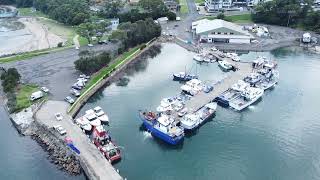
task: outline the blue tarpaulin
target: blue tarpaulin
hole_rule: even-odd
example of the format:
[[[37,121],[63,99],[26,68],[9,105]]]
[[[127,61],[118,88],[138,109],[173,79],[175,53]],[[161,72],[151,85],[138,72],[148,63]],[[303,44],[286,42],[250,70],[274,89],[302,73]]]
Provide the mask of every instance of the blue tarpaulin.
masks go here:
[[[70,148],[78,154],[80,154],[79,148],[78,150],[73,144],[67,144]]]

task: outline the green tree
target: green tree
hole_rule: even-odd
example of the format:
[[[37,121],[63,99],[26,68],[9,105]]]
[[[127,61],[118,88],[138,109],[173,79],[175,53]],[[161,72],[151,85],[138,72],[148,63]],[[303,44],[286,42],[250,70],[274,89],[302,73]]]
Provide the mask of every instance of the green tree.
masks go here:
[[[225,19],[225,17],[224,13],[220,13],[217,15],[217,19],[223,19],[221,20]]]
[[[166,15],[168,19],[172,21],[176,20],[176,14],[174,12],[170,11],[168,11],[167,15]]]
[[[104,16],[106,17],[104,18],[113,18],[118,17],[118,13],[119,13],[121,9],[124,5],[122,2],[123,1],[117,0],[112,0],[110,1],[106,1],[105,4],[103,11],[102,11]]]
[[[92,40],[92,36],[94,36],[96,32],[95,30],[96,30],[95,24],[90,22],[86,22],[81,24],[76,28],[76,32],[81,36],[86,38],[87,39],[89,44],[91,44]]]

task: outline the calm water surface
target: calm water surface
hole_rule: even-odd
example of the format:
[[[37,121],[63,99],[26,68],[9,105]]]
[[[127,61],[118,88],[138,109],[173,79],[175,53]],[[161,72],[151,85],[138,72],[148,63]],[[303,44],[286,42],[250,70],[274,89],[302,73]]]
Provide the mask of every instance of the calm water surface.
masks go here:
[[[63,172],[58,170],[56,166],[50,163],[47,159],[47,153],[43,151],[41,147],[34,141],[30,137],[26,137],[20,136],[16,130],[13,126],[6,113],[2,106],[0,106],[0,125],[1,129],[0,134],[0,173],[0,179],[3,180],[68,180],[85,180],[84,176],[70,176]]]
[[[173,44],[164,44],[161,53],[153,59],[143,60],[136,64],[128,73],[130,81],[124,88],[113,84],[97,93],[82,110],[80,114],[85,110],[99,105],[109,114],[111,121],[110,131],[117,144],[121,145],[123,160],[115,166],[120,169],[121,175],[129,179],[182,180],[206,179],[255,180],[263,180],[276,179],[283,180],[320,179],[320,94],[320,72],[320,56],[307,53],[298,48],[282,49],[268,53],[251,53],[240,56],[244,60],[252,60],[258,55],[264,55],[270,58],[276,58],[279,64],[280,82],[273,90],[266,92],[261,101],[253,105],[243,112],[238,113],[231,110],[219,107],[215,118],[203,126],[196,132],[186,138],[183,144],[177,147],[169,146],[154,138],[141,128],[141,122],[138,117],[138,110],[147,108],[155,109],[162,98],[178,94],[181,84],[171,81],[172,72],[184,71],[186,64],[187,69],[191,68],[198,71],[201,80],[209,82],[216,80],[224,76],[216,64],[204,65],[196,67],[192,59],[193,54]]]

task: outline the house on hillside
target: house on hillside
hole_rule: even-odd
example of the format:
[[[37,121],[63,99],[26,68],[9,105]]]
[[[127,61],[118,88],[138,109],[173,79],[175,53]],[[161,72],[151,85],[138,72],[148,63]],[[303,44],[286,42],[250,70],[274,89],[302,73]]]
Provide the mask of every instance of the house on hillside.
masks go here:
[[[192,23],[192,27],[193,37],[199,41],[199,42],[216,43],[224,43],[243,44],[247,44],[252,42],[250,41],[254,39],[254,37],[247,31],[243,30],[242,26],[226,21],[219,19],[211,20],[205,19],[201,19],[203,20],[196,21]]]
[[[205,7],[206,11],[210,13],[224,10],[225,9],[230,9],[232,4],[232,0],[205,0]]]
[[[109,27],[112,31],[117,30],[117,28],[119,24],[119,18],[111,18],[113,19],[109,19],[110,23],[111,23]]]
[[[175,12],[177,12],[179,9],[179,3],[175,0],[164,0],[164,3],[169,10]]]

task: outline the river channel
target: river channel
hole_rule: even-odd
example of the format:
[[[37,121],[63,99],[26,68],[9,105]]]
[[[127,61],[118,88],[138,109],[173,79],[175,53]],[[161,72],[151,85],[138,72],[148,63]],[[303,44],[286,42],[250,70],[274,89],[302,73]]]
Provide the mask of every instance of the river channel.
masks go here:
[[[217,110],[216,116],[195,132],[187,136],[181,145],[174,147],[164,143],[143,130],[138,115],[138,109],[155,109],[162,98],[179,94],[181,84],[172,80],[172,73],[187,70],[197,73],[202,81],[211,82],[221,79],[226,75],[218,68],[217,63],[205,65],[198,65],[192,60],[193,54],[174,44],[162,44],[161,53],[155,57],[139,61],[131,68],[127,72],[126,76],[130,81],[122,87],[114,83],[95,94],[82,109],[79,114],[83,114],[85,110],[99,105],[107,112],[111,120],[108,129],[112,137],[121,148],[123,160],[114,166],[120,170],[120,174],[128,179],[179,180],[209,179],[252,180],[283,180],[320,179],[320,100],[319,96],[320,88],[320,56],[308,52],[296,47],[279,49],[274,51],[261,53],[251,52],[240,56],[242,60],[251,61],[260,55],[277,60],[280,73],[280,82],[273,90],[265,92],[263,99],[241,113],[220,107]]]

